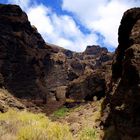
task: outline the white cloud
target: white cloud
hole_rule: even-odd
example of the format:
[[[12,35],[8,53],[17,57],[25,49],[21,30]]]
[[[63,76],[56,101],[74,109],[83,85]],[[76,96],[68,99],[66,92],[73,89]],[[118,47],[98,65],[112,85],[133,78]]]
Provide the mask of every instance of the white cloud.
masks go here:
[[[8,3],[20,5],[22,8],[22,9],[26,10],[29,6],[31,2],[30,0],[8,0]]]
[[[70,49],[74,51],[83,51],[86,47],[88,45],[97,44],[98,37],[95,32],[101,33],[100,34],[105,37],[104,42],[105,43],[107,48],[108,44],[110,46],[117,47],[118,29],[123,13],[128,9],[132,7],[140,6],[140,0],[63,0],[62,7],[62,9],[71,12],[73,12],[75,17],[81,22],[81,24],[91,31],[91,33],[89,34],[84,34],[79,27],[74,21],[72,16],[67,15],[63,15],[59,16],[53,11],[48,7],[42,4],[38,5],[37,0],[33,1],[29,0],[7,0],[10,2],[9,3],[21,5],[22,9],[26,11],[31,22],[31,24],[36,26],[38,30],[46,41],[46,42],[55,44],[65,48]]]
[[[111,45],[115,47],[117,47],[117,39],[118,29],[123,13],[128,9],[133,7],[140,6],[140,1],[138,0],[95,0],[63,0],[63,4],[62,5],[63,9],[74,13],[79,19],[83,25],[90,29],[92,31],[96,31],[103,35],[105,38],[105,39],[104,43],[107,45]]]
[[[49,34],[53,33],[53,25],[51,24],[51,20],[48,15],[51,13],[51,10],[46,7],[43,5],[38,5],[40,6],[36,6],[29,8],[27,12],[29,20],[30,20],[33,25],[35,25],[40,33],[45,34],[45,33]]]
[[[12,0],[14,1],[9,0],[9,2],[20,5],[27,13],[29,19],[31,23],[31,24],[36,26],[39,32],[42,35],[46,42],[55,44],[65,48],[68,49],[75,51],[84,51],[87,45],[92,44],[97,44],[97,37],[95,33],[85,35],[79,28],[76,24],[72,17],[67,15],[63,15],[59,16],[55,13],[49,8],[42,4],[39,5],[35,4],[31,6],[30,5],[30,0],[26,0],[24,4],[23,1],[24,0]]]
[[[40,33],[41,33],[46,42],[52,43],[74,51],[84,51],[84,50],[88,43],[89,44],[98,44],[96,43],[97,39],[97,36],[93,33],[94,34],[85,35],[81,32],[79,28],[74,21],[73,18],[67,15],[58,16],[56,13],[52,12],[49,8],[43,5],[40,5],[29,8],[27,11],[28,17],[31,22],[31,24],[35,25]]]
[[[107,1],[108,0],[63,0],[62,8],[68,11],[73,12],[79,17],[77,18],[81,18],[80,19],[85,21],[86,19],[86,21],[89,20],[98,19],[99,17],[99,13],[98,15],[99,10],[100,9],[98,9],[100,5],[105,5]]]

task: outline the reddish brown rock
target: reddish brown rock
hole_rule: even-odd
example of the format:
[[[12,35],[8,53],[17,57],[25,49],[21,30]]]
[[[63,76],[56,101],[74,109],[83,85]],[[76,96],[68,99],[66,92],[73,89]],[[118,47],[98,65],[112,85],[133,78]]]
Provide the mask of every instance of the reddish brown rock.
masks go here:
[[[66,85],[68,80],[67,79],[67,68],[65,64],[66,59],[65,54],[58,52],[56,47],[50,44],[46,44],[45,42],[34,26],[31,26],[27,16],[21,9],[19,6],[13,5],[0,5],[0,63],[0,87],[6,88],[9,92],[23,101],[28,108],[28,103],[31,102],[39,106],[43,106],[52,100],[56,102],[56,91],[54,91],[57,87]],[[56,106],[59,107],[59,105]]]
[[[52,62],[50,58],[50,54],[54,51],[50,48],[52,47],[47,46],[41,36],[37,31],[36,29],[31,26],[26,14],[22,11],[20,7],[15,5],[0,5],[0,60],[0,86],[5,88],[12,94],[16,97],[22,99],[21,102],[25,99],[30,101],[38,99],[39,100],[43,100],[43,103],[46,103],[48,99],[47,97],[48,95],[48,88],[46,82],[46,78],[47,74]]]
[[[97,73],[84,74],[86,75],[81,76],[73,81],[72,81],[68,87],[67,94],[67,98],[70,98],[74,100],[80,101],[84,100],[88,100],[92,101],[94,96],[95,96],[99,99],[105,96],[105,79],[104,75],[101,74],[103,73],[99,73],[95,72]]]
[[[67,89],[69,89],[70,95],[79,96],[80,99],[92,98],[93,95],[91,95],[92,91],[96,89],[96,93],[101,91],[105,94],[106,84],[107,83],[106,79],[109,79],[110,71],[111,62],[112,60],[113,54],[108,52],[107,49],[96,46],[87,47],[85,52],[78,53],[67,50],[55,45],[51,44],[45,42],[34,26],[31,26],[26,13],[22,11],[20,7],[16,5],[4,5],[0,4],[0,68],[0,87],[6,88],[11,94],[20,99],[29,108],[35,104],[40,107],[45,106],[45,110],[49,112],[54,111],[55,107],[59,107],[64,104],[65,98],[65,94],[67,93]],[[79,88],[75,93],[71,88],[73,83],[75,83],[74,87]],[[106,70],[109,72],[109,74],[105,74]],[[83,92],[80,93],[76,92],[79,90]],[[81,79],[83,81],[79,82],[79,79]],[[93,54],[89,54],[90,51]],[[91,74],[89,77],[89,72]],[[101,76],[99,73],[100,70]]]
[[[87,46],[87,47],[84,53],[87,55],[96,55],[96,56],[101,54],[102,53],[107,53],[108,52],[107,48],[101,48],[101,47],[97,45],[92,45],[94,46]]]
[[[111,125],[113,125],[115,129],[114,128],[114,133],[110,134],[110,137],[105,137],[106,140],[114,138],[114,140],[133,140],[140,139],[140,101],[139,103],[140,97],[140,8],[134,8],[125,12],[123,17],[121,21],[121,24],[119,28],[119,45],[116,51],[115,56],[116,54],[112,68],[112,81],[110,91],[106,99],[107,104],[106,108],[107,110],[107,106],[110,107],[108,116],[106,120],[106,126]],[[116,136],[116,138],[113,137]]]

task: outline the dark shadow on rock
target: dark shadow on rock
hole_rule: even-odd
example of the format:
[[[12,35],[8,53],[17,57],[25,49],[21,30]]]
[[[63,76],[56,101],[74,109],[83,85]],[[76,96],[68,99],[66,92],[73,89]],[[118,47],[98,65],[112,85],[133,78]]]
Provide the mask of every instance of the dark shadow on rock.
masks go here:
[[[139,134],[140,128],[140,101],[139,103],[140,97],[140,43],[140,8],[134,8],[125,12],[121,22],[121,24],[119,28],[119,45],[117,49],[115,54],[116,54],[112,67],[112,79],[111,81],[109,90],[104,101],[102,105],[102,124],[104,127],[104,132],[105,134],[103,140],[139,140],[140,138],[140,132]]]
[[[20,7],[15,5],[0,5],[0,60],[0,74],[2,75],[3,81],[3,86],[14,95],[19,98],[28,98],[35,99],[37,98],[41,99],[46,100],[47,92],[47,87],[45,84],[45,80],[46,72],[48,69],[48,63],[50,63],[50,57],[49,59],[50,52],[51,51],[46,48],[45,47],[45,43],[41,36],[37,31],[36,29],[31,26],[26,14],[22,11]]]

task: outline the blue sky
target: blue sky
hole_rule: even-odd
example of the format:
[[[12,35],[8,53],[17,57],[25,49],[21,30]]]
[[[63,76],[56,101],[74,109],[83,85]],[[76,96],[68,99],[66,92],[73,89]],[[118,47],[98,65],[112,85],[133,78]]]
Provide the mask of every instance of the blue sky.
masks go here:
[[[15,4],[20,5],[27,14],[30,21],[32,25],[35,25],[45,40],[46,42],[60,46],[71,50],[81,52],[79,51],[84,51],[87,45],[96,45],[98,44],[103,47],[107,47],[111,51],[115,50],[118,44],[117,39],[118,29],[123,13],[128,9],[134,7],[140,7],[140,0],[33,0],[0,0],[0,3],[4,3]]]

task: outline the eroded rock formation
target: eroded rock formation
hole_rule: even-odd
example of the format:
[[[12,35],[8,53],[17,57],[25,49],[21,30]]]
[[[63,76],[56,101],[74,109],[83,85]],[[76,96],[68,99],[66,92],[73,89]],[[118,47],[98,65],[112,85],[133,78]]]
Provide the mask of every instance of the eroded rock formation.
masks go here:
[[[140,138],[140,101],[139,103],[140,95],[140,8],[134,8],[125,12],[120,24],[118,36],[119,34],[118,42],[119,40],[119,45],[116,51],[115,56],[114,62],[112,68],[112,81],[110,90],[106,100],[106,109],[103,111],[107,111],[107,107],[108,107],[109,115],[106,120],[106,126],[113,126],[114,128],[114,133],[112,133],[111,130],[109,135],[105,136],[105,139],[120,140],[139,140]]]
[[[36,29],[31,26],[26,14],[19,7],[15,5],[11,6],[12,5],[0,5],[0,60],[0,69],[1,77],[3,77],[3,85],[1,82],[1,86],[3,86],[6,88],[13,94],[17,97],[22,98],[36,98],[37,96],[41,98],[45,98],[47,92],[45,83],[46,69],[48,69],[48,64],[50,61],[49,57],[50,53],[50,50],[46,48],[45,42],[44,41],[41,36],[37,31]]]
[[[52,110],[64,104],[66,97],[66,93],[68,96],[68,98],[73,97],[75,100],[78,93],[79,99],[85,99],[92,100],[92,97],[98,95],[96,94],[101,93],[101,97],[104,96],[107,86],[108,80],[110,76],[111,65],[113,54],[108,52],[107,48],[102,48],[99,46],[88,46],[84,52],[79,53],[73,52],[51,44],[45,42],[35,27],[31,25],[25,12],[23,12],[19,6],[15,5],[2,5],[1,3],[0,8],[0,86],[5,88],[13,95],[22,102],[25,106],[29,108],[35,104],[41,107],[46,107],[45,111]]]

